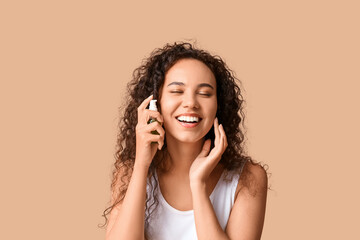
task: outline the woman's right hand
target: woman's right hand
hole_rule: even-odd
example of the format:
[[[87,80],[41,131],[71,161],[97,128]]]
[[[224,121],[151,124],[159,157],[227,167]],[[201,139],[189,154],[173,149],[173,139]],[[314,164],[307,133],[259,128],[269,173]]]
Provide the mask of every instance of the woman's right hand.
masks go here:
[[[163,118],[161,114],[157,111],[153,111],[145,108],[149,105],[151,99],[153,99],[153,95],[144,100],[138,108],[138,121],[136,127],[136,149],[135,164],[140,164],[146,167],[149,167],[155,154],[158,148],[160,151],[164,144],[164,138],[165,132],[162,126],[163,122]],[[156,119],[158,122],[155,121],[149,124],[147,123],[151,118]],[[160,134],[158,135],[150,133],[153,131],[156,131]]]

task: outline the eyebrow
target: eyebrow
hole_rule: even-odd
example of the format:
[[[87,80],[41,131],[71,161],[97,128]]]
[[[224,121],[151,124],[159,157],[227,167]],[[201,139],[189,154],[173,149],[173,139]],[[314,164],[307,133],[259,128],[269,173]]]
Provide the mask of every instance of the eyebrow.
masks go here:
[[[197,87],[208,87],[212,89],[213,89],[215,88],[211,85],[207,83],[202,83],[197,85],[199,86]],[[185,84],[182,82],[171,82],[171,83],[166,86],[168,87],[172,85],[184,86]]]
[[[207,83],[202,83],[197,86],[199,87],[208,87],[212,89],[214,89],[213,86]]]

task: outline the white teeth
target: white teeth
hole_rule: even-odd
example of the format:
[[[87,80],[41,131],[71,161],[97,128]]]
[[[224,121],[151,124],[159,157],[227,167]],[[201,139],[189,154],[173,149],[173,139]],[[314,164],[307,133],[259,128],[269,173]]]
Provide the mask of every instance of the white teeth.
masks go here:
[[[198,117],[186,116],[180,116],[176,118],[180,121],[187,122],[199,122],[199,118]]]

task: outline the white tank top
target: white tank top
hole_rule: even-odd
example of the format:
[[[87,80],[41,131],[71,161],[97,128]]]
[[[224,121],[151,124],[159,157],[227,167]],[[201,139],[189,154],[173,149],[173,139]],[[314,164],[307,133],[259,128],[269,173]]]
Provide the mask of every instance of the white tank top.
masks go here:
[[[149,234],[148,239],[151,240],[155,239],[158,240],[192,240],[197,238],[194,215],[194,210],[183,211],[177,210],[167,203],[162,194],[159,187],[156,193],[158,197],[159,203],[149,220],[148,233]],[[224,170],[219,180],[209,198],[212,204],[218,220],[223,230],[225,230],[235,198],[235,193],[239,179],[239,174],[233,171],[228,172],[225,180],[225,172]],[[157,180],[157,175],[154,176]],[[149,185],[147,189],[149,192]]]

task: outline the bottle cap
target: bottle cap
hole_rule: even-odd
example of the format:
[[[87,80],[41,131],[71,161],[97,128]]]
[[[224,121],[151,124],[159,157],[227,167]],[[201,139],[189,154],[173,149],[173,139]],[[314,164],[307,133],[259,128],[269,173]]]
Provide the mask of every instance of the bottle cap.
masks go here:
[[[156,104],[157,100],[151,100],[150,103],[149,110],[158,111],[157,106]]]

